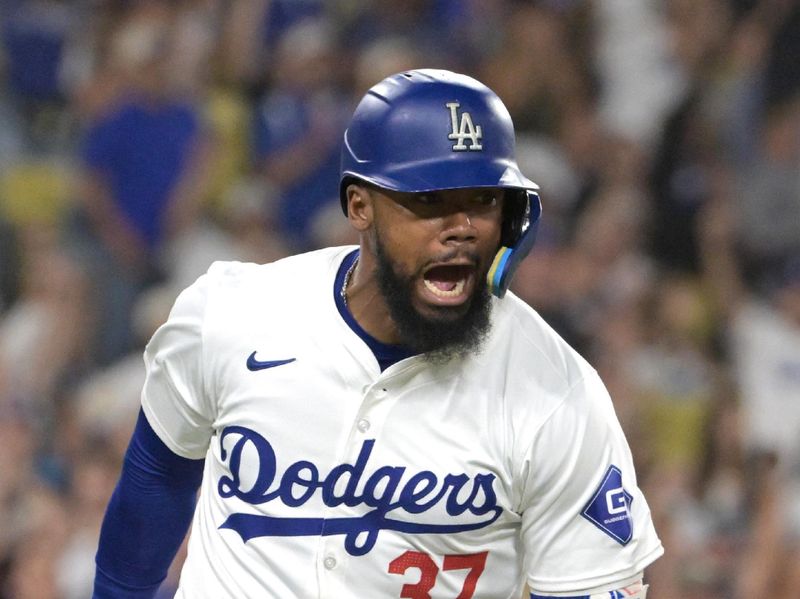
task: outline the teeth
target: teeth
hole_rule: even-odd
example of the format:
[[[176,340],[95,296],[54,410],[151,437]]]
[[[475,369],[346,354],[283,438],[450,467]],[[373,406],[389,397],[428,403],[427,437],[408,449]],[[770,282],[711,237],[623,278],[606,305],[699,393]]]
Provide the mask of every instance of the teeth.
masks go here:
[[[425,279],[424,282],[426,286],[434,295],[445,298],[458,296],[463,292],[465,285],[465,280],[463,279],[457,281],[453,289],[448,291],[440,289],[429,280]]]

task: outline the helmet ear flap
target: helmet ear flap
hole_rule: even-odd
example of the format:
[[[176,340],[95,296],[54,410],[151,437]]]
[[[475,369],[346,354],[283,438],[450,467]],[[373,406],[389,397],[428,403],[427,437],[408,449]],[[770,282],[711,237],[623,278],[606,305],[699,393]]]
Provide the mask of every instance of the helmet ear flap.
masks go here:
[[[507,291],[514,273],[522,261],[529,253],[535,241],[536,237],[538,222],[541,212],[541,205],[539,197],[535,192],[522,190],[522,191],[506,197],[511,199],[504,204],[504,218],[501,236],[501,245],[487,274],[487,282],[492,293],[501,299]]]
[[[528,194],[526,190],[516,190],[506,189],[506,197],[503,208],[503,220],[501,234],[501,245],[509,247],[513,247],[519,239],[525,229],[528,225],[530,220],[530,211]]]

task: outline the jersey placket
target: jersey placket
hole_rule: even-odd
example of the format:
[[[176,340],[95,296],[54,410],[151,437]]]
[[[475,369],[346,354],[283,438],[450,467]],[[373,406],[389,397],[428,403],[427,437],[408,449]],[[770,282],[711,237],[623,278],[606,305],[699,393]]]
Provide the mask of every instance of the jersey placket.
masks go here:
[[[353,508],[343,503],[336,506],[326,506],[324,510],[325,522],[320,539],[317,560],[317,569],[320,593],[320,599],[335,599],[350,596],[353,588],[357,588],[358,582],[349,578],[349,564],[351,560],[360,558],[349,554],[345,547],[346,535],[332,533],[329,521],[344,518],[357,518],[371,509],[360,502]],[[384,422],[394,400],[392,386],[380,376],[374,383],[363,385],[361,391],[361,403],[351,422],[346,442],[336,463],[343,464],[355,464],[366,443],[371,441],[378,442]],[[337,486],[334,492],[337,497],[341,497],[347,482],[342,480]],[[356,494],[361,493],[367,476],[365,474],[355,487]],[[366,533],[361,533],[355,541],[360,547]]]

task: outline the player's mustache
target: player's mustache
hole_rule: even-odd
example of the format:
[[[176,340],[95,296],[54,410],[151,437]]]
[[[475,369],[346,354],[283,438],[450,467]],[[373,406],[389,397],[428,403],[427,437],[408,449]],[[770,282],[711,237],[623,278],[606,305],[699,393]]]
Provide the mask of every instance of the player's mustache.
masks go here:
[[[468,262],[470,266],[477,267],[481,261],[480,256],[477,252],[458,248],[455,248],[436,255],[426,262],[423,269],[433,264],[438,264],[447,263],[453,261]]]

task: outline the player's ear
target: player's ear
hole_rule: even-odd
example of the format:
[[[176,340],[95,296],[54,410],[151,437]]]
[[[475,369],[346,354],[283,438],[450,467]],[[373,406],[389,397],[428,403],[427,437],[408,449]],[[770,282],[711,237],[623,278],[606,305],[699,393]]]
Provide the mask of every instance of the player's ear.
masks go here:
[[[348,211],[348,218],[353,226],[359,231],[365,231],[371,226],[373,218],[373,196],[368,188],[362,185],[356,184],[351,184],[346,187],[346,192]]]

